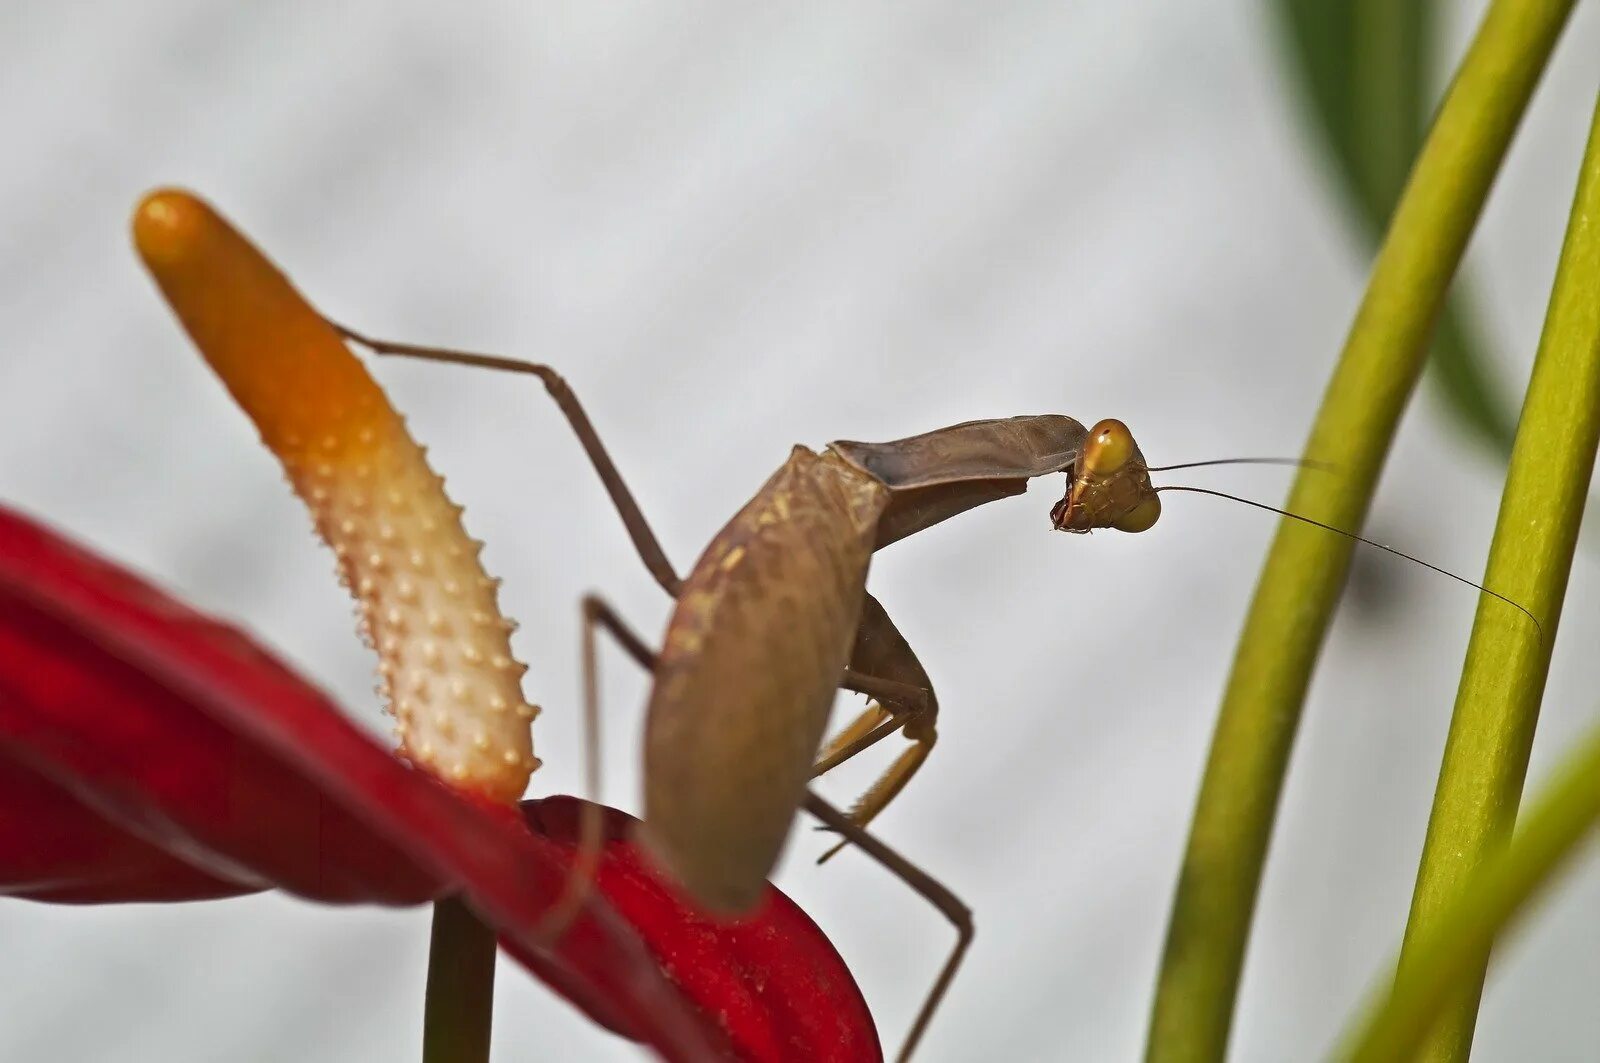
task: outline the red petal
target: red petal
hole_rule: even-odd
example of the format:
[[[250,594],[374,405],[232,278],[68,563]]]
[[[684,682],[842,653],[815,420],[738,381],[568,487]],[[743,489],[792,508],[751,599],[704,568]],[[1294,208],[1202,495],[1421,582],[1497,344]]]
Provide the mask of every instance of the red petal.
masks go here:
[[[878,1061],[882,1058],[875,1027],[853,977],[825,935],[793,901],[772,886],[757,912],[733,922],[712,920],[678,895],[631,840],[636,820],[623,812],[606,809],[606,847],[596,875],[596,890],[635,927],[669,976],[686,995],[717,1020],[746,1060]],[[571,796],[524,802],[524,814],[535,831],[562,843],[565,858],[575,857],[583,802]],[[536,971],[543,967],[539,957],[526,955],[515,942],[505,946]]]
[[[115,827],[48,780],[17,763],[0,756],[0,894],[59,903],[209,899],[249,892],[249,888],[212,877]]]
[[[614,904],[591,903],[552,953],[542,952],[535,932],[565,886],[571,859],[570,831],[553,841],[535,834],[510,807],[478,805],[396,759],[347,721],[330,701],[235,629],[218,624],[36,525],[0,509],[0,810],[0,892],[51,900],[194,899],[275,887],[332,902],[415,903],[459,889],[524,962],[595,1018],[675,1059],[705,1058],[727,1035],[749,1059],[877,1059],[876,1036],[852,979],[820,931],[780,894],[755,922],[716,930],[645,874],[632,847],[618,842],[608,852],[600,893]]]

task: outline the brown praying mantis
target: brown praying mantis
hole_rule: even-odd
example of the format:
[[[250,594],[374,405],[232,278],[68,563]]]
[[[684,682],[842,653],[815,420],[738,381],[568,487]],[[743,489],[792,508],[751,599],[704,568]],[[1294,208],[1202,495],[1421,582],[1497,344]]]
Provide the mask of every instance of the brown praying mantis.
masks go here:
[[[1456,579],[1532,615],[1515,601],[1406,553],[1299,515],[1209,489],[1151,484],[1151,471],[1243,462],[1303,464],[1289,459],[1235,459],[1151,468],[1124,423],[1105,419],[1088,429],[1068,416],[1048,414],[969,422],[888,443],[834,442],[818,453],[800,446],[712,540],[685,578],[676,573],[571,388],[548,366],[493,356],[377,340],[340,326],[342,334],[374,352],[535,375],[570,422],[649,572],[676,603],[661,649],[655,652],[598,597],[585,598],[583,646],[591,781],[596,777],[595,629],[605,629],[653,678],[645,728],[642,844],[687,893],[711,911],[737,915],[755,906],[802,807],[899,876],[950,919],[958,938],[923,1003],[898,1056],[903,1062],[915,1049],[974,936],[971,912],[954,894],[863,829],[903,790],[935,745],[938,704],[929,676],[884,609],[864,587],[873,552],[974,507],[1024,492],[1030,478],[1065,473],[1068,490],[1049,515],[1054,529],[1079,533],[1104,528],[1140,533],[1160,518],[1162,490],[1190,491],[1228,498],[1354,538]],[[809,790],[809,781],[898,731],[911,743],[845,815]],[[836,690],[842,688],[869,695],[867,710],[824,745],[823,741]]]

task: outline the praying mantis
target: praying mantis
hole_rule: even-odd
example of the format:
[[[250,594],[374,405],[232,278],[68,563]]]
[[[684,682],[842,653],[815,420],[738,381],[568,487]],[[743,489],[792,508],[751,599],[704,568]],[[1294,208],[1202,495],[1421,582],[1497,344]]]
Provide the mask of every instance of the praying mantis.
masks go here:
[[[1106,528],[1138,533],[1161,517],[1161,490],[1215,494],[1336,532],[1408,559],[1528,611],[1505,597],[1403,552],[1299,515],[1209,489],[1152,484],[1151,471],[1250,461],[1306,465],[1286,459],[1235,459],[1151,468],[1125,423],[1107,418],[1089,428],[1065,415],[1047,414],[968,422],[888,443],[834,442],[819,452],[800,446],[713,539],[685,577],[675,571],[572,389],[550,366],[495,356],[381,340],[335,325],[346,338],[376,353],[533,375],[539,379],[576,434],[645,566],[676,604],[659,650],[653,650],[601,598],[585,597],[583,649],[590,756],[594,757],[595,630],[605,631],[654,678],[644,727],[645,796],[640,841],[667,873],[708,910],[733,915],[753,908],[785,844],[801,807],[908,883],[952,922],[958,937],[903,1042],[899,1060],[911,1057],[974,938],[972,913],[954,894],[863,829],[902,791],[935,746],[938,700],[924,668],[881,604],[865,588],[873,552],[977,506],[1022,493],[1033,478],[1064,473],[1068,488],[1049,513],[1053,529],[1076,533]],[[809,790],[809,781],[898,731],[911,744],[845,815]],[[828,742],[822,742],[836,691],[842,688],[870,696],[866,710]]]

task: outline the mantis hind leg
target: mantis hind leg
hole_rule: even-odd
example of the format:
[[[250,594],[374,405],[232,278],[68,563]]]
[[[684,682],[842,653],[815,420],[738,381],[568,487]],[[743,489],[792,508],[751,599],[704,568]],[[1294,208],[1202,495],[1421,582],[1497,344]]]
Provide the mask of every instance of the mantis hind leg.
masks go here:
[[[975,929],[970,909],[943,885],[867,832],[849,817],[809,790],[805,802],[806,810],[818,818],[827,829],[838,832],[906,884],[941,912],[956,928],[957,940],[924,1001],[897,1057],[898,1063],[905,1063],[911,1056],[948,989],[974,937]]]
[[[595,632],[598,628],[607,631],[623,650],[647,671],[654,671],[656,656],[610,605],[591,593],[582,599],[582,655],[584,776],[587,801],[582,806],[578,850],[560,899],[545,917],[536,934],[547,943],[557,940],[583,907],[592,891],[604,841],[604,814],[598,803],[601,791],[599,680]]]
[[[814,766],[813,777],[828,771],[899,730],[913,743],[851,807],[847,817],[858,826],[866,826],[898,795],[927,758],[936,741],[937,699],[924,667],[878,601],[871,594],[866,596],[850,664],[840,685],[875,698],[864,712],[823,747]],[[819,859],[823,863],[850,842],[848,836]]]
[[[668,594],[676,598],[682,583],[575,394],[559,373],[549,366],[510,358],[375,339],[331,321],[331,325],[344,337],[380,355],[397,356],[532,375],[538,378],[568,421],[604,486],[645,566]]]

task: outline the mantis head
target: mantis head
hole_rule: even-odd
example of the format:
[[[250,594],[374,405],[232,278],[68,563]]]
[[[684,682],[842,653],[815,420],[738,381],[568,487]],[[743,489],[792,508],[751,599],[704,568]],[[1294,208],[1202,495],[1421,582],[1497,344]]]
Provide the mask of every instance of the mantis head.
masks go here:
[[[1056,530],[1081,533],[1097,528],[1113,528],[1128,532],[1141,532],[1151,527],[1161,515],[1161,502],[1149,478],[1147,463],[1126,425],[1118,419],[1105,419],[1090,428],[1078,460],[1069,471],[1069,484],[1066,496],[1051,509],[1051,522]]]

